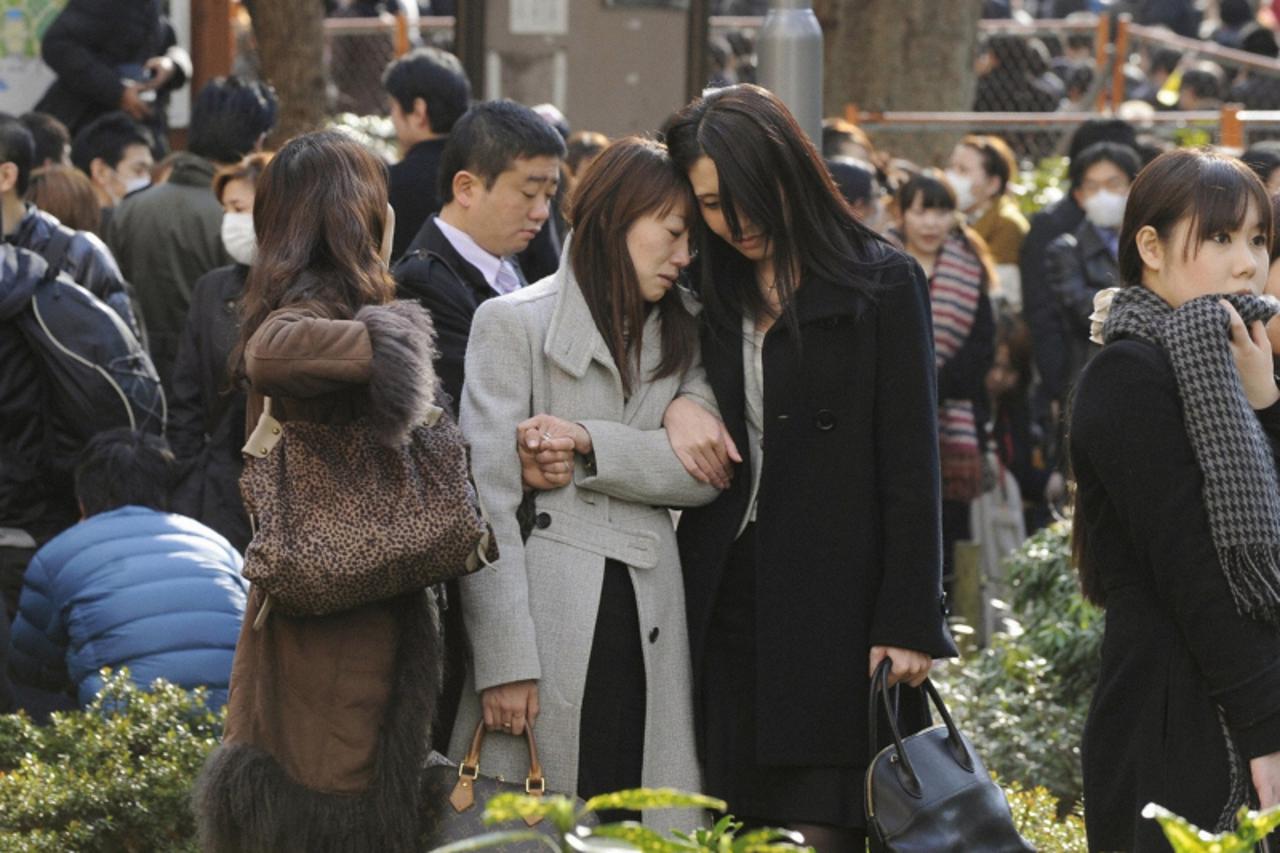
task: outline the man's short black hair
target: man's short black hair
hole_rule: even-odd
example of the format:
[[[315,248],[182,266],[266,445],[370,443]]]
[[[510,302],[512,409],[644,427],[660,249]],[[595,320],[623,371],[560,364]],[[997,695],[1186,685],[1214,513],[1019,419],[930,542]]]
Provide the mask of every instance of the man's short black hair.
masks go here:
[[[1136,131],[1132,125],[1121,119],[1090,119],[1079,126],[1074,132],[1069,143],[1068,157],[1073,160],[1087,148],[1098,142],[1106,141],[1136,147]]]
[[[16,188],[18,195],[22,196],[26,192],[35,155],[35,144],[32,135],[17,117],[6,113],[0,113],[0,163],[14,163],[19,171]]]
[[[1151,55],[1150,64],[1152,72],[1163,72],[1167,74],[1171,73],[1176,69],[1182,58],[1181,52],[1172,48],[1163,47],[1154,49]]]
[[[275,126],[278,113],[278,103],[274,90],[268,85],[258,81],[247,81],[234,76],[212,79],[200,92],[193,105],[188,138],[188,150],[201,157],[222,164],[236,163],[253,151],[261,138]]]
[[[1203,64],[1197,67],[1186,70],[1182,75],[1181,91],[1189,91],[1198,98],[1220,100],[1223,96],[1224,83],[1222,77],[1207,65]]]
[[[491,188],[501,173],[510,169],[517,159],[540,157],[564,158],[566,151],[564,142],[558,132],[532,109],[509,100],[497,100],[479,103],[471,107],[455,124],[441,155],[439,178],[440,195],[443,205],[453,201],[452,179],[459,171],[467,171],[481,178],[487,188]]]
[[[1265,184],[1273,171],[1280,167],[1280,140],[1264,140],[1249,147],[1241,156],[1241,160],[1253,170]]]
[[[74,474],[76,495],[87,517],[129,505],[142,506],[161,511],[167,511],[176,469],[175,458],[166,441],[158,436],[121,427],[99,433],[91,439],[79,457]]]
[[[1100,162],[1110,162],[1126,173],[1130,182],[1134,180],[1142,166],[1138,153],[1130,146],[1112,142],[1103,141],[1091,145],[1070,162],[1069,177],[1072,188],[1079,188],[1088,169]]]
[[[114,111],[97,118],[77,133],[72,143],[71,156],[73,164],[84,173],[91,176],[91,163],[96,159],[101,159],[112,169],[116,168],[124,156],[127,148],[134,145],[141,145],[151,149],[153,140],[149,131],[123,111]]]
[[[447,134],[468,108],[471,97],[471,86],[459,60],[452,54],[434,47],[421,47],[393,61],[386,68],[382,80],[385,90],[395,99],[406,114],[413,112],[415,100],[420,98],[425,101],[431,128],[434,133]]]
[[[31,134],[35,144],[34,164],[38,167],[49,163],[62,164],[71,140],[67,127],[58,119],[45,113],[37,112],[29,112],[19,117],[21,121]]]

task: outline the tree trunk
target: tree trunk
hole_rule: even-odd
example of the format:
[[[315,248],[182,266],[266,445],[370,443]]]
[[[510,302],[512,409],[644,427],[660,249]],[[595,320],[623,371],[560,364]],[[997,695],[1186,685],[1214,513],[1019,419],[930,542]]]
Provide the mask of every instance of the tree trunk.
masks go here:
[[[843,115],[849,103],[864,111],[911,110],[946,110],[967,111],[972,109],[976,80],[973,68],[982,0],[815,0],[814,9],[824,28],[824,115]],[[923,164],[943,162],[959,134],[936,132],[880,132],[871,133],[877,145]]]
[[[326,89],[324,51],[324,0],[270,0],[254,4],[252,22],[261,62],[261,77],[274,86],[280,101],[280,121],[270,143],[275,147],[293,136],[320,128],[325,122]]]

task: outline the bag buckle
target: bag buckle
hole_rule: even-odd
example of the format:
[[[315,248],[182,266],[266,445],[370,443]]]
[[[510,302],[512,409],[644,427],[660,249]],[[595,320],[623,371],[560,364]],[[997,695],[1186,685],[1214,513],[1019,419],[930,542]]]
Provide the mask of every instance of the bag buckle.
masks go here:
[[[546,790],[546,782],[544,777],[527,777],[525,784],[525,790],[527,794],[539,796],[543,795]]]
[[[460,763],[458,770],[458,777],[465,778],[473,780],[477,779],[479,775],[479,768],[478,764],[474,765],[469,765],[465,763]]]

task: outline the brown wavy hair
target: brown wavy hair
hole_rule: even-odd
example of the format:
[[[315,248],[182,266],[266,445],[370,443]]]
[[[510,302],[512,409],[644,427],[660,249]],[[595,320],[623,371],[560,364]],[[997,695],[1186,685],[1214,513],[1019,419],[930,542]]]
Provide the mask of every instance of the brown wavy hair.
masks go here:
[[[390,302],[396,286],[380,253],[388,209],[386,167],[367,147],[336,131],[323,131],[299,136],[285,145],[266,166],[256,184],[253,217],[258,246],[254,264],[250,268],[241,305],[241,332],[231,360],[233,376],[243,379],[244,346],[271,312],[286,306],[312,302],[334,318],[351,318],[361,306]]]
[[[594,320],[617,366],[625,394],[629,396],[636,382],[643,326],[650,306],[644,301],[627,245],[627,232],[636,221],[649,214],[662,218],[679,205],[685,205],[685,218],[691,230],[695,221],[696,203],[689,185],[661,143],[637,137],[629,137],[610,144],[587,168],[573,196],[568,218],[574,227],[570,250],[572,269]],[[661,360],[650,380],[682,373],[693,361],[697,336],[696,319],[687,311],[678,288],[672,288],[654,307],[661,312]]]

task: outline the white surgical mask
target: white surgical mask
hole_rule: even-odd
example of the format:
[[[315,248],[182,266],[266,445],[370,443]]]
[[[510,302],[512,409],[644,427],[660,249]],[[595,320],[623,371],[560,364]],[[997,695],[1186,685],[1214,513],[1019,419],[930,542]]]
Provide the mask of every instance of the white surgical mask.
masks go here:
[[[974,206],[975,202],[972,179],[953,171],[947,171],[944,176],[956,195],[957,207],[961,212],[967,211]]]
[[[1126,194],[1116,193],[1106,190],[1099,190],[1084,201],[1083,206],[1087,219],[1097,227],[1112,229],[1117,229],[1122,225],[1127,198]]]
[[[141,176],[125,181],[124,184],[126,197],[132,193],[146,188],[150,186],[152,182],[150,178],[145,176]]]
[[[229,212],[224,214],[221,227],[221,239],[226,250],[237,263],[251,265],[255,258],[257,246],[252,213],[246,212],[237,213]]]

